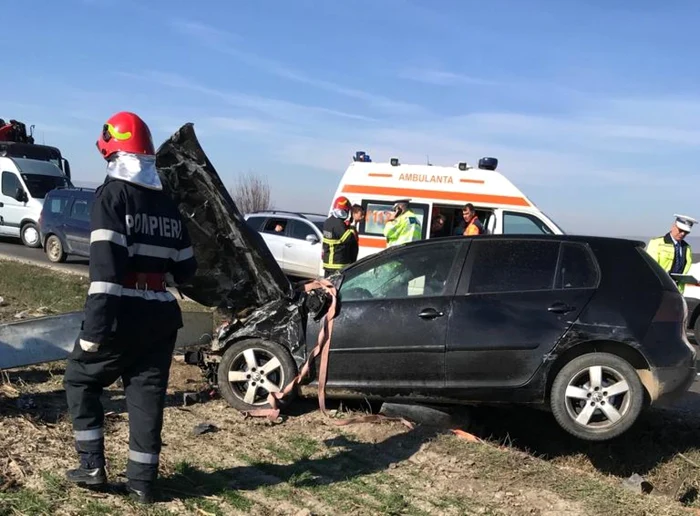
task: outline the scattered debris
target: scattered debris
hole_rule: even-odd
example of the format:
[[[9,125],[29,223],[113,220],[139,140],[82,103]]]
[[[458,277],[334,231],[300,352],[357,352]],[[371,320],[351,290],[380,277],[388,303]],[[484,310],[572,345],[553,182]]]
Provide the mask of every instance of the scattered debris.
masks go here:
[[[445,411],[423,405],[390,403],[384,402],[379,412],[382,415],[389,417],[401,417],[426,426],[451,427],[454,423],[451,415]]]
[[[16,403],[19,410],[29,410],[37,408],[36,402],[32,396],[24,395],[20,395],[17,399]]]
[[[642,477],[636,473],[628,478],[622,481],[623,486],[629,490],[637,494],[649,494],[653,489],[653,485]]]
[[[1,295],[0,298],[0,307],[5,306],[6,306],[6,304],[4,299]]]
[[[700,468],[700,466],[697,462],[693,461],[687,457],[682,453],[678,453],[679,458],[680,457],[693,466],[697,468]]]
[[[219,430],[215,425],[208,423],[200,423],[194,427],[193,432],[196,435],[201,435],[206,433],[215,432]]]

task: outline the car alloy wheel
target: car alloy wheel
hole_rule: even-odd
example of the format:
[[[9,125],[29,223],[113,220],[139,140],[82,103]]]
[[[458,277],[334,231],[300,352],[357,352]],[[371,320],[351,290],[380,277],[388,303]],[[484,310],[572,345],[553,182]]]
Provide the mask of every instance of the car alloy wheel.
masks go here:
[[[223,356],[218,368],[218,383],[221,394],[231,406],[241,411],[246,411],[258,408],[266,408],[270,406],[267,400],[269,393],[280,392],[296,376],[296,365],[287,349],[277,344],[257,339],[251,339],[236,343],[227,349]]]
[[[58,263],[65,261],[66,255],[63,249],[60,239],[55,235],[51,235],[47,240],[45,246],[45,251],[48,258],[51,262]]]
[[[25,246],[35,248],[40,246],[40,237],[38,229],[34,223],[26,223],[21,230],[21,238]]]
[[[613,438],[621,434],[631,427],[639,416],[643,407],[643,386],[634,368],[622,358],[608,353],[592,353],[578,357],[567,364],[558,374],[553,384],[550,399],[552,411],[559,424],[570,433],[582,439],[599,441]]]

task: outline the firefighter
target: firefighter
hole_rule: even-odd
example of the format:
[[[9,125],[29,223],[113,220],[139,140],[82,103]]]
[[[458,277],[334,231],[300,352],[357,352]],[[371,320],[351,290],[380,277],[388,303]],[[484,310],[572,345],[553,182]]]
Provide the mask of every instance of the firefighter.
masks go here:
[[[351,203],[346,197],[340,196],[334,202],[331,214],[323,224],[322,259],[325,278],[356,261],[358,250],[357,234],[349,223],[348,219],[351,209]]]
[[[111,117],[104,125],[97,142],[98,149],[107,162],[107,178],[96,191],[91,214],[91,224],[89,268],[90,284],[85,306],[85,318],[73,350],[69,356],[64,377],[64,383],[80,466],[65,473],[68,480],[79,485],[97,487],[107,484],[104,451],[104,415],[100,399],[103,389],[121,377],[125,391],[130,433],[126,490],[137,502],[150,503],[154,500],[153,485],[158,473],[164,403],[172,356],[178,330],[184,325],[177,300],[166,288],[166,273],[178,284],[193,277],[197,267],[187,230],[176,205],[165,193],[155,167],[155,152],[149,128],[138,115],[128,112],[120,112]]]
[[[402,199],[395,202],[390,213],[383,232],[386,238],[388,247],[413,241],[420,240],[422,236],[421,226],[416,214],[408,208],[410,200],[406,199]]]
[[[667,234],[650,240],[646,248],[646,252],[669,274],[687,274],[692,264],[692,248],[685,240],[686,236],[691,232],[693,225],[698,222],[694,219],[684,215],[674,215],[675,220]],[[684,292],[685,284],[676,283],[681,293]]]

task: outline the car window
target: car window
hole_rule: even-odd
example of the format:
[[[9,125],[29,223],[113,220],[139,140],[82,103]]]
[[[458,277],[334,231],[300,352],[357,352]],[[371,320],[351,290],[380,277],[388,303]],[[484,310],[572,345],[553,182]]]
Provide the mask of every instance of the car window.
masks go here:
[[[511,241],[477,240],[472,243],[469,260],[473,262],[469,285],[469,293],[491,293],[547,290],[553,288],[554,278],[559,252],[559,242],[551,241],[531,241],[515,240]]]
[[[292,219],[288,221],[289,227],[287,235],[292,238],[301,240],[305,240],[308,235],[317,236],[314,230],[309,223],[300,220]]]
[[[340,291],[342,302],[357,300],[437,296],[444,295],[447,279],[461,244],[458,240],[430,246],[421,246],[402,250],[380,259],[375,260],[346,272]]]
[[[256,231],[260,231],[263,224],[266,219],[266,217],[256,216],[252,216],[248,218],[247,217],[246,222],[249,226],[250,227]]]
[[[285,236],[286,227],[289,221],[288,219],[280,218],[269,218],[263,227],[262,232],[268,233],[277,234],[281,236]]]
[[[69,201],[66,197],[52,197],[48,203],[48,209],[50,213],[55,214],[62,214]]]
[[[72,207],[71,212],[71,218],[76,220],[85,221],[90,221],[90,206],[87,200],[80,199],[76,199]]]
[[[522,213],[510,212],[504,212],[503,219],[503,234],[553,234],[552,230],[540,219],[534,215]]]
[[[379,236],[384,237],[383,231],[394,202],[374,200],[363,201],[363,206],[365,213],[364,221],[360,225],[360,233],[370,235]],[[428,213],[428,204],[419,204],[409,203],[409,208],[415,215],[420,225],[422,233],[422,238],[426,238],[427,234],[426,222],[426,213]]]
[[[574,243],[562,243],[561,256],[556,283],[556,288],[563,289],[590,288],[596,287],[598,280],[599,272],[593,257],[589,249],[585,245]]]
[[[2,194],[9,197],[14,198],[17,192],[17,189],[21,187],[19,180],[16,174],[9,172],[2,172],[1,183],[1,188]]]

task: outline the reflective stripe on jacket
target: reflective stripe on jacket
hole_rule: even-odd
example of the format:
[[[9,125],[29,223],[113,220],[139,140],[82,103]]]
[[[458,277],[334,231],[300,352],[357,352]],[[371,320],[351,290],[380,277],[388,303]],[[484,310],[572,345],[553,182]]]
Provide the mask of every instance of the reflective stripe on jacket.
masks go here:
[[[388,221],[385,225],[383,232],[387,242],[388,247],[422,239],[422,234],[421,227],[417,217],[411,210],[407,210],[393,221]]]
[[[322,256],[323,268],[329,270],[339,270],[356,261],[358,250],[357,236],[355,230],[347,225],[344,221],[336,217],[330,216],[324,223],[323,229],[322,252]]]
[[[650,240],[646,248],[646,252],[667,272],[671,272],[674,263],[675,255],[675,246],[669,233],[664,236],[656,238]],[[686,241],[681,241],[680,244],[683,249],[685,260],[683,267],[680,273],[684,274],[688,273],[692,264],[692,250],[690,245]],[[683,284],[678,284],[679,290],[683,293],[685,286]]]

